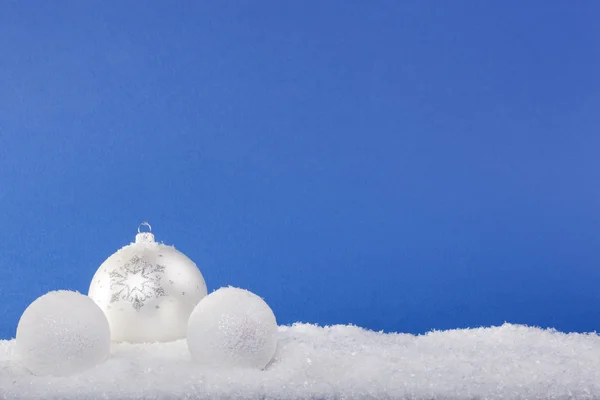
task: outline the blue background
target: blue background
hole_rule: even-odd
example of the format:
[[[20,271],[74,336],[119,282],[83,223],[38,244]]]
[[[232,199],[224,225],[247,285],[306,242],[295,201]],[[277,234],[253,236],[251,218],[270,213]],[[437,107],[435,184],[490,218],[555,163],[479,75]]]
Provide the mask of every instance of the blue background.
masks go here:
[[[376,330],[414,332],[510,322],[552,327],[566,331],[600,330],[600,26],[598,1],[417,1],[202,2],[2,2],[0,9],[0,337],[13,337],[20,314],[32,300],[52,289],[74,289],[85,293],[96,268],[114,251],[133,240],[139,222],[149,220],[158,239],[174,245],[199,264],[211,291],[223,285],[243,286],[267,299],[282,325],[300,321],[323,324],[352,323]]]

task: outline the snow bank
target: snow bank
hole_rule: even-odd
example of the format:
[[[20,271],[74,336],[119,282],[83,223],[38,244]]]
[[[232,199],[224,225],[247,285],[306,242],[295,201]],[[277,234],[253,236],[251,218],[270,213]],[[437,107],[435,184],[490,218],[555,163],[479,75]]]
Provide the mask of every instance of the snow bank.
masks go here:
[[[15,362],[15,341],[0,341],[0,399],[91,399],[105,398],[126,399],[426,399],[565,399],[570,398],[585,399],[600,398],[600,337],[595,334],[565,334],[554,331],[507,324],[500,327],[434,332],[420,336],[376,333],[352,326],[319,327],[305,324],[297,324],[291,327],[280,327],[278,348],[275,358],[264,371],[236,369],[208,370],[193,364],[184,340],[170,343],[141,345],[123,344],[113,345],[112,356],[107,362],[95,368],[70,377],[34,377]]]

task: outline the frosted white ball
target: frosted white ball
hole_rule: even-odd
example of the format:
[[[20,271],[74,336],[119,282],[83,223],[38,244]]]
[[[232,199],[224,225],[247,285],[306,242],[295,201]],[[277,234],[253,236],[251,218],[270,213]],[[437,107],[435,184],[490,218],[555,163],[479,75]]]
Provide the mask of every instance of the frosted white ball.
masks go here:
[[[201,365],[213,367],[237,367],[263,369],[272,359],[277,347],[278,328],[275,316],[269,306],[258,296],[246,290],[230,287],[220,289],[207,296],[196,306],[189,319],[187,337],[188,346],[193,359]]]
[[[22,365],[35,375],[42,375],[65,376],[91,368],[101,363],[109,357],[111,344],[109,324],[102,310],[87,296],[72,291],[54,291],[41,296],[28,306],[21,317],[17,327],[16,340],[16,352]]]

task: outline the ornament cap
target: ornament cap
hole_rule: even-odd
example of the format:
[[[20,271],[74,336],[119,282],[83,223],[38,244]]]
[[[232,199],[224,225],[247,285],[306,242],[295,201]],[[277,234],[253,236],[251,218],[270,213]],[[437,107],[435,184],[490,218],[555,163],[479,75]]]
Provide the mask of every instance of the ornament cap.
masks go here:
[[[151,231],[152,231],[151,225],[148,222],[144,221],[138,227],[138,233],[136,236],[135,243],[154,243],[155,241],[154,236]],[[148,231],[142,231],[142,226],[146,226],[148,229]]]

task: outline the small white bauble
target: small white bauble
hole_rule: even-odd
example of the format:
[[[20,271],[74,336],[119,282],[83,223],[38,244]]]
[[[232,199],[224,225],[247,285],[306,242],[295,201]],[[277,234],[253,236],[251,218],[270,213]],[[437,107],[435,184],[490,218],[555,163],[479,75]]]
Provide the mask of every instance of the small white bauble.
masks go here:
[[[89,295],[104,312],[109,322],[113,341],[124,341],[133,343],[170,341],[186,337],[187,322],[191,313],[200,300],[208,293],[204,279],[194,262],[173,247],[155,242],[152,232],[140,232],[139,227],[135,242],[117,251],[102,264],[92,279],[89,291]],[[145,225],[151,229],[149,224],[144,223],[139,226]]]
[[[21,364],[35,375],[42,375],[65,376],[91,368],[103,362],[110,354],[111,341],[108,321],[100,308],[88,297],[79,293],[68,291],[53,291],[36,299],[24,312],[18,324],[16,336],[16,351]]]
[[[246,290],[230,287],[219,289],[206,297],[197,305],[189,319],[187,340],[189,349],[193,359],[201,365],[213,367],[237,367],[263,369],[272,359],[277,347],[278,328],[275,316],[269,306],[258,296]]]

